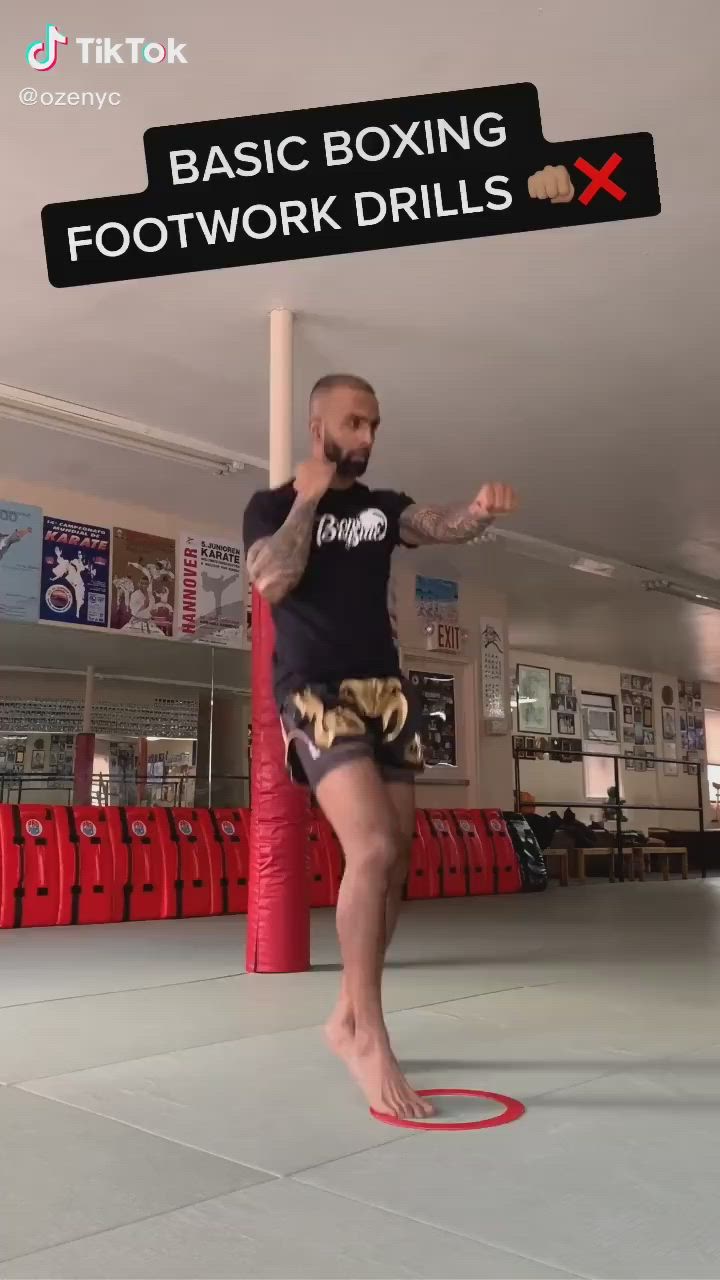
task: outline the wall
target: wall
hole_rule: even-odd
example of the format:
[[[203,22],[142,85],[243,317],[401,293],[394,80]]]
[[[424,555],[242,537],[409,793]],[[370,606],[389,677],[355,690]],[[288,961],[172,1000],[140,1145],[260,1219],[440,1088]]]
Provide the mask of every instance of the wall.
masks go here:
[[[200,697],[198,728],[196,804],[201,805],[210,804],[210,799],[214,807],[233,807],[248,805],[249,785],[248,727],[251,721],[251,703],[248,695],[220,691],[215,694],[212,718],[212,744],[210,732],[210,705],[208,696]]]
[[[720,683],[706,682],[702,686],[703,706],[715,710],[720,710]],[[712,761],[712,763],[720,763],[720,760],[716,761]]]
[[[13,478],[5,483],[5,490],[15,500],[39,506],[47,513],[60,516],[67,515],[85,522],[104,526],[132,528],[175,539],[192,524],[192,520],[120,501],[114,502],[83,492]],[[20,698],[84,699],[85,677],[62,671],[14,671],[0,669],[0,696]],[[105,679],[98,673],[95,685],[95,702],[146,704],[157,698],[183,698],[196,696],[198,691],[187,679],[180,683]],[[118,640],[117,634],[93,628],[64,627],[54,624],[41,628],[52,635],[55,652],[53,663],[80,630],[91,647],[82,651],[102,669],[104,661],[112,662],[116,670],[124,671],[123,657],[109,658],[111,644]],[[215,677],[217,683],[249,684],[249,655],[239,650],[216,652]],[[196,650],[204,649],[206,656],[202,662],[198,651],[195,667],[204,669],[197,682],[198,686],[206,686],[210,680],[210,647],[192,646]],[[232,530],[203,521],[203,532],[221,539],[237,538],[239,533],[239,527]],[[80,667],[74,645],[72,659],[60,657],[59,664],[71,668]],[[11,658],[11,663],[23,664],[22,644]],[[134,652],[131,665],[137,672],[139,664]],[[131,647],[135,638],[122,637]],[[173,648],[182,646],[180,641],[172,641]],[[180,673],[186,678],[186,661]],[[9,630],[17,624],[8,623]]]
[[[82,703],[85,691],[85,676],[59,671],[7,671],[0,669],[0,696],[21,699],[37,698],[41,699],[78,700]],[[126,679],[120,680],[97,676],[94,688],[94,699],[96,703],[131,703],[135,705],[149,704],[157,698],[176,698],[181,700],[197,696],[198,688],[152,681]]]
[[[473,671],[477,703],[465,712],[469,733],[469,757],[475,759],[469,790],[460,793],[456,787],[420,786],[418,796],[420,804],[427,807],[494,807],[509,809],[513,804],[512,741],[508,714],[508,732],[499,736],[486,734],[481,717],[480,646],[480,617],[495,617],[501,622],[505,653],[508,654],[507,603],[505,597],[470,580],[437,571],[437,577],[452,576],[459,584],[460,627],[469,634],[463,653]],[[398,638],[405,665],[412,654],[432,662],[433,655],[427,650],[424,619],[418,617],[415,600],[415,580],[417,572],[434,572],[426,567],[419,571],[416,555],[398,555],[393,576],[397,611]],[[506,703],[509,712],[509,679],[510,667],[507,663]]]
[[[47,514],[54,517],[65,517],[104,527],[133,529],[173,539],[193,525],[190,518],[180,521],[176,515],[119,501],[115,502],[85,492],[59,488],[54,485],[12,478],[3,483],[5,495],[16,501],[38,506]],[[224,538],[237,538],[240,531],[240,519],[237,526],[233,531],[203,520],[202,532]]]
[[[628,824],[646,831],[648,826],[687,826],[693,829],[697,824],[697,814],[682,812],[682,807],[697,807],[697,779],[682,772],[679,736],[676,745],[678,758],[678,777],[666,777],[662,765],[656,764],[655,770],[638,773],[620,767],[621,791],[627,801],[625,808]],[[574,688],[580,700],[582,691],[614,695],[617,700],[620,736],[622,732],[621,689],[621,668],[608,665],[582,662],[523,650],[511,650],[511,665],[521,663],[550,668],[552,692],[557,672],[572,675]],[[568,764],[547,761],[521,760],[520,765],[521,789],[553,802],[552,808],[586,802],[582,763]],[[663,756],[661,708],[661,690],[665,684],[674,689],[676,712],[678,704],[678,678],[664,673],[644,671],[628,666],[622,671],[652,676],[655,731],[655,755]],[[601,806],[598,802],[592,809],[576,810],[580,820],[588,822],[592,816],[601,818]],[[642,809],[642,805],[677,805],[677,810],[663,813]],[[599,743],[583,743],[583,749],[604,752],[605,746]],[[580,702],[576,719],[576,737],[582,737]],[[607,745],[608,753],[617,750],[621,761],[623,752],[621,743]],[[710,813],[705,793],[705,813],[708,818]],[[553,736],[556,736],[556,720],[553,712]]]

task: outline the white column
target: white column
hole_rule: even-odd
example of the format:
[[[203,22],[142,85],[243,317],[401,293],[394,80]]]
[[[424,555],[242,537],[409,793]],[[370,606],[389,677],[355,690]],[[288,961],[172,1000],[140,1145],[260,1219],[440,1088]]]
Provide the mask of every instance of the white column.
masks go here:
[[[92,732],[92,716],[94,699],[95,671],[94,667],[90,665],[86,669],[82,730],[83,734]]]
[[[293,313],[285,309],[275,309],[270,312],[269,410],[269,481],[271,488],[287,483],[292,474],[292,404],[293,382]]]
[[[215,695],[215,646],[212,644],[210,653],[211,673],[209,712],[209,735],[208,758],[208,804],[212,809],[213,803],[213,750]]]

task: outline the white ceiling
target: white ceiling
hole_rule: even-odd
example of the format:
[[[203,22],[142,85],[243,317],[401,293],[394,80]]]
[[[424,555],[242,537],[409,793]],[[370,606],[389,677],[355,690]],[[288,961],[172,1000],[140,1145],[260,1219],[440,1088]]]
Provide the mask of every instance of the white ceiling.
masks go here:
[[[3,12],[3,171],[13,194],[0,211],[0,380],[257,454],[266,454],[267,311],[278,304],[297,311],[297,438],[302,449],[304,398],[316,375],[347,367],[377,384],[384,421],[374,474],[425,501],[465,497],[486,477],[508,478],[521,490],[522,508],[513,527],[526,534],[636,563],[679,577],[694,573],[720,579],[718,334],[720,330],[720,239],[717,228],[720,7],[715,0],[606,0],[601,6],[569,0],[381,0],[346,6],[334,0],[276,0],[261,7],[238,0],[211,0],[198,6],[130,1],[99,23],[97,3],[68,0],[55,18],[73,34],[173,36],[187,42],[187,67],[82,67],[62,62],[53,74],[56,88],[119,90],[123,105],[102,110],[22,107],[14,93],[33,80],[21,56],[30,39],[40,38],[49,12],[33,0]],[[146,184],[141,134],[148,126],[520,81],[538,85],[545,137],[555,140],[646,130],[654,135],[663,211],[654,219],[76,289],[52,290],[47,281],[38,211],[44,203],[142,190]],[[463,562],[510,591],[514,642],[559,653],[655,665],[716,679],[720,673],[720,615],[498,552],[498,547],[466,552]],[[263,476],[221,479],[68,441],[41,431],[2,425],[3,471],[183,513],[236,525],[249,488]]]

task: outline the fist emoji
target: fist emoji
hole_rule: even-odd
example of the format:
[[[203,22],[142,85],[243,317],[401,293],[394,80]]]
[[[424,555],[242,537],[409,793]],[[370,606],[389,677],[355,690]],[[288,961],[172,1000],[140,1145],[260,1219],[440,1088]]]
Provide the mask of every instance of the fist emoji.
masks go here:
[[[528,191],[531,198],[543,200],[549,199],[552,204],[568,203],[574,198],[574,188],[566,166],[552,166],[548,165],[536,172],[528,179]]]

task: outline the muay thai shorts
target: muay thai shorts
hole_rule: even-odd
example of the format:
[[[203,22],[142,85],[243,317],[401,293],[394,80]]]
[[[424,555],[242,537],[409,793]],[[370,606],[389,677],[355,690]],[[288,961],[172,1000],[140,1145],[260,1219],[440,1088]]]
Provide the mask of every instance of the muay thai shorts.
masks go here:
[[[286,760],[292,780],[315,790],[328,773],[352,761],[365,758],[374,761],[384,781],[402,781],[410,783],[423,768],[423,751],[421,735],[421,706],[415,687],[402,677],[360,679],[347,678],[336,684],[313,684],[289,696],[281,707],[281,721],[286,747]]]

